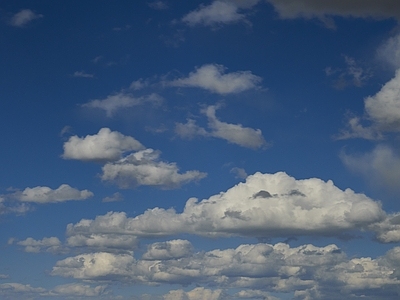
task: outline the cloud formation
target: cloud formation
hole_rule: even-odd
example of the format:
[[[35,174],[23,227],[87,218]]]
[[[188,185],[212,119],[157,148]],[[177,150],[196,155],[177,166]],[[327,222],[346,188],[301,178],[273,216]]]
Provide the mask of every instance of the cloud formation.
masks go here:
[[[59,253],[64,251],[61,241],[56,237],[51,237],[49,238],[44,238],[41,240],[36,240],[32,238],[28,238],[22,241],[18,241],[17,244],[21,246],[25,247],[24,250],[26,252],[36,253],[43,252]]]
[[[386,216],[379,203],[374,201],[363,194],[358,194],[349,189],[341,190],[334,185],[332,181],[325,182],[316,178],[297,180],[282,172],[274,174],[266,174],[256,173],[248,177],[246,181],[235,186],[226,191],[199,202],[195,197],[188,200],[182,213],[178,213],[173,209],[152,208],[133,218],[128,218],[124,212],[110,212],[105,215],[98,216],[93,220],[84,220],[67,226],[67,235],[71,238],[76,235],[83,236],[87,238],[97,235],[106,235],[110,233],[140,237],[148,237],[169,236],[177,234],[186,233],[212,237],[231,236],[266,237],[284,237],[296,235],[326,235],[338,236],[350,230],[367,228],[367,226],[384,220]]]
[[[154,284],[166,283],[173,284],[178,283],[187,285],[199,282],[217,288],[213,290],[197,288],[187,292],[180,290],[174,290],[165,295],[164,299],[208,299],[222,299],[227,295],[224,290],[232,288],[245,289],[237,293],[232,299],[250,298],[259,299],[276,299],[267,292],[276,292],[293,293],[300,299],[333,299],[332,289],[341,290],[341,296],[352,298],[352,295],[360,293],[377,293],[382,297],[389,296],[398,291],[399,279],[395,275],[400,263],[400,247],[395,247],[384,255],[375,259],[368,257],[349,259],[342,250],[333,244],[321,248],[310,244],[294,247],[281,243],[275,245],[259,243],[254,245],[245,244],[233,249],[217,249],[205,252],[185,252],[184,256],[175,257],[165,256],[143,259],[135,259],[131,254],[115,254],[103,252],[88,253],[66,258],[57,262],[53,268],[51,274],[64,277],[87,280],[121,280],[127,282]],[[149,249],[157,248],[157,245],[150,245]]]
[[[211,131],[207,131],[196,124],[194,120],[190,119],[185,124],[176,122],[175,133],[182,138],[190,139],[196,136],[200,136],[220,138],[237,145],[253,149],[257,149],[268,145],[267,144],[260,129],[255,129],[244,127],[240,124],[232,124],[220,121],[216,116],[216,110],[220,107],[216,106],[209,106],[201,111],[208,117],[208,126]]]
[[[37,14],[31,10],[29,9],[24,9],[13,15],[13,17],[11,19],[10,24],[15,27],[23,27],[32,21],[39,18],[41,18],[44,16],[41,14]]]
[[[146,96],[136,97],[129,93],[124,92],[120,92],[114,95],[110,95],[104,99],[96,99],[82,105],[82,107],[94,108],[101,109],[105,111],[107,117],[113,117],[118,110],[145,104],[146,103],[150,103],[154,105],[159,105],[163,101],[162,97],[155,93]]]
[[[138,141],[132,137],[124,135],[116,131],[112,131],[108,128],[101,128],[97,134],[92,135],[88,135],[85,137],[72,136],[63,146],[64,150],[62,157],[65,159],[72,159],[86,161],[115,161],[121,158],[124,153],[144,149],[144,146]]]
[[[364,101],[365,115],[365,119],[369,121],[372,124],[368,127],[362,126],[360,117],[353,116],[349,118],[348,122],[347,129],[342,131],[337,137],[337,139],[359,138],[370,139],[379,139],[383,138],[383,134],[391,132],[400,133],[400,69],[397,70],[394,78],[382,86],[381,90],[374,95],[366,97]]]
[[[169,86],[182,87],[195,87],[204,89],[214,93],[223,95],[239,93],[251,89],[257,88],[262,79],[258,76],[254,75],[251,71],[238,71],[225,74],[226,69],[224,66],[215,64],[206,64],[189,73],[188,77],[184,78],[176,79],[172,81],[163,83]]]
[[[91,191],[87,190],[83,190],[81,191],[71,187],[67,184],[62,184],[58,188],[54,190],[48,187],[43,186],[39,186],[32,188],[27,187],[22,191],[18,191],[12,194],[7,195],[7,196],[18,200],[24,202],[29,202],[42,204],[47,203],[54,203],[67,201],[74,200],[86,200],[94,195]]]
[[[183,173],[179,173],[179,169],[175,163],[168,163],[159,160],[160,152],[149,148],[129,155],[117,161],[105,164],[102,168],[103,173],[100,178],[104,181],[108,181],[116,184],[121,188],[134,188],[141,185],[155,186],[168,189],[175,188],[192,181],[197,181],[205,177],[207,173],[203,173],[196,170]]]

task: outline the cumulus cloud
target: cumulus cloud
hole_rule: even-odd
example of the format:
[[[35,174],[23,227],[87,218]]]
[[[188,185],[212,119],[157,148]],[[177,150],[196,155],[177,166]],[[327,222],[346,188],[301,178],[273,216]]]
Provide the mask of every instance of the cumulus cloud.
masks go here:
[[[108,181],[116,184],[121,188],[133,188],[142,185],[154,186],[168,189],[178,187],[186,183],[199,180],[205,177],[207,173],[203,173],[196,170],[179,173],[179,169],[175,163],[168,163],[159,160],[160,152],[152,149],[145,149],[129,155],[117,161],[108,163],[102,167],[103,173],[101,177],[103,181]]]
[[[371,152],[361,155],[347,154],[343,151],[340,157],[345,165],[352,171],[360,174],[369,180],[372,185],[382,185],[394,190],[399,190],[400,166],[400,158],[391,147],[384,145],[377,145]]]
[[[64,152],[62,156],[65,159],[73,159],[85,161],[115,161],[121,158],[124,153],[132,151],[142,150],[144,147],[141,143],[132,137],[124,135],[116,131],[112,131],[108,128],[101,128],[97,134],[93,135],[88,135],[85,137],[71,136],[68,141],[63,144]]]
[[[180,78],[169,82],[165,82],[166,85],[180,87],[193,87],[202,88],[214,93],[220,94],[222,95],[238,93],[247,90],[257,88],[262,79],[254,74],[250,71],[238,71],[225,74],[226,69],[224,66],[215,64],[209,64],[199,67],[185,78]]]
[[[121,109],[126,108],[142,105],[146,103],[150,103],[154,105],[159,105],[163,100],[163,98],[157,94],[154,93],[146,96],[136,97],[129,93],[124,92],[120,92],[114,95],[110,95],[104,99],[96,99],[82,105],[82,107],[94,108],[103,109],[106,113],[107,117],[113,117],[116,112]]]
[[[177,259],[189,256],[193,253],[193,248],[190,242],[186,240],[172,240],[170,241],[153,243],[148,247],[147,251],[143,254],[142,258],[149,260],[160,260]]]
[[[122,194],[118,192],[115,192],[113,195],[105,197],[102,200],[102,202],[115,202],[122,201],[124,198]]]
[[[369,229],[375,232],[376,234],[376,238],[381,242],[385,243],[389,243],[400,242],[400,213],[395,213],[390,215],[381,222],[377,223],[375,223],[369,226]]]
[[[356,294],[373,295],[384,298],[398,293],[399,280],[397,275],[400,264],[400,247],[395,247],[382,256],[375,259],[367,257],[349,259],[343,251],[334,244],[318,247],[310,244],[292,247],[281,242],[275,245],[259,243],[252,245],[245,244],[234,248],[212,250],[205,252],[189,252],[182,256],[173,257],[165,255],[136,259],[130,254],[115,254],[103,252],[87,253],[57,261],[50,274],[65,277],[87,280],[122,280],[126,282],[152,284],[188,284],[198,283],[213,286],[216,290],[211,290],[201,287],[189,291],[173,290],[164,295],[164,299],[256,299],[277,300],[268,293],[275,292],[293,293],[299,299],[336,299],[331,290],[341,290],[341,297],[351,299]],[[243,289],[230,298],[224,291],[231,288]],[[158,248],[150,244],[149,249]]]
[[[32,188],[26,188],[22,191],[18,191],[12,194],[6,195],[23,202],[30,202],[43,204],[46,203],[54,203],[67,201],[74,200],[86,200],[94,195],[91,191],[87,190],[80,190],[73,188],[67,184],[62,184],[58,188],[54,190],[48,187],[43,186],[39,186]]]
[[[208,126],[211,131],[207,131],[196,124],[194,120],[190,119],[185,124],[181,123],[176,123],[175,132],[180,137],[189,139],[198,136],[207,136],[224,139],[230,143],[236,144],[240,146],[255,149],[257,149],[267,145],[260,129],[255,129],[244,127],[240,124],[232,124],[220,121],[216,116],[216,110],[219,106],[210,106],[201,111],[208,117]]]
[[[77,247],[94,249],[97,251],[120,252],[129,252],[136,248],[138,244],[138,240],[136,236],[128,235],[124,235],[109,233],[99,234],[85,233],[77,234],[72,236],[67,239],[67,245],[70,247]]]
[[[256,173],[248,177],[246,181],[235,186],[226,191],[199,202],[196,198],[189,199],[182,213],[178,213],[173,209],[166,209],[156,208],[147,210],[142,214],[132,218],[127,217],[124,212],[110,212],[93,220],[82,220],[75,224],[68,224],[67,233],[70,237],[77,235],[106,234],[110,232],[145,237],[165,236],[182,233],[187,233],[213,237],[222,236],[240,236],[263,237],[303,235],[339,235],[349,230],[364,228],[369,225],[384,220],[386,216],[379,203],[374,201],[363,194],[358,194],[349,189],[343,191],[334,185],[332,181],[325,182],[316,178],[297,180],[282,172],[274,174],[266,174]]]
[[[400,68],[396,73],[395,77],[385,84],[377,94],[368,97],[364,100],[365,114],[365,118],[372,123],[369,127],[364,127],[360,121],[361,119],[357,117],[350,117],[348,123],[347,130],[343,130],[341,134],[337,137],[338,139],[353,138],[380,139],[383,137],[383,133],[390,132],[400,132]]]
[[[397,0],[387,0],[383,1],[367,0],[328,0],[324,1],[316,0],[266,0],[272,4],[282,19],[287,19],[302,18],[309,19],[316,18],[321,20],[328,27],[334,28],[335,26],[333,20],[329,18],[333,16],[382,19],[391,18],[400,19],[400,6]]]
[[[42,18],[43,16],[42,14],[38,14],[29,9],[24,9],[13,15],[13,17],[11,19],[10,24],[15,27],[23,27],[32,21],[36,19]]]
[[[41,240],[36,240],[30,237],[22,241],[18,241],[17,244],[21,246],[25,247],[24,250],[26,252],[36,253],[43,252],[60,253],[65,251],[60,240],[56,237],[44,238]]]

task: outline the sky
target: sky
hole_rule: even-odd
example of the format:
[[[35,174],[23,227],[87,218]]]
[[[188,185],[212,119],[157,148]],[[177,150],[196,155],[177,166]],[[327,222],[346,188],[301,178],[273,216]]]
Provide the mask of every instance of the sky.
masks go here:
[[[0,1],[0,134],[0,299],[204,300],[351,299],[400,299],[400,2],[395,0],[211,0],[85,1]]]

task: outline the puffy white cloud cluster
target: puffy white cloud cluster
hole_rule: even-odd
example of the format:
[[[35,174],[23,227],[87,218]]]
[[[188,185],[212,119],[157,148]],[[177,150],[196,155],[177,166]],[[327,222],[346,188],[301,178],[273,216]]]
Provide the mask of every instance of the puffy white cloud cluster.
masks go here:
[[[366,226],[385,220],[386,216],[379,203],[374,201],[363,194],[358,194],[349,189],[341,190],[334,185],[332,181],[325,182],[316,178],[297,180],[282,172],[274,174],[265,174],[257,173],[248,177],[246,181],[200,202],[195,197],[188,200],[182,213],[178,213],[173,209],[166,209],[156,208],[147,210],[142,214],[132,218],[127,217],[124,212],[110,212],[105,215],[98,216],[93,220],[84,219],[75,224],[68,224],[67,233],[70,239],[78,235],[89,239],[96,235],[120,234],[124,236],[149,237],[166,236],[175,234],[186,233],[207,236],[249,236],[262,237],[304,235],[339,235],[349,230],[366,228]]]
[[[176,134],[181,137],[190,139],[196,136],[200,136],[220,138],[237,145],[249,148],[256,149],[267,145],[260,129],[253,129],[248,127],[244,127],[240,124],[232,124],[220,121],[216,116],[216,109],[220,108],[216,106],[209,106],[201,111],[208,117],[208,126],[210,130],[209,132],[196,124],[194,120],[189,119],[187,123],[177,123],[175,129]]]
[[[108,128],[101,128],[97,134],[92,135],[88,135],[85,137],[71,136],[68,141],[63,144],[64,152],[62,156],[65,159],[73,159],[85,161],[115,161],[121,158],[124,153],[144,149],[144,146],[138,141],[132,137],[124,135],[116,131],[112,131]]]
[[[164,162],[159,160],[160,152],[152,149],[145,149],[129,155],[115,162],[108,163],[102,167],[103,173],[101,177],[103,181],[109,181],[115,183],[121,188],[130,188],[142,185],[154,186],[168,189],[177,187],[188,182],[200,180],[206,176],[206,174],[195,170],[186,172],[181,174],[176,164]]]
[[[52,189],[48,187],[40,186],[35,187],[31,188],[26,188],[22,191],[18,191],[12,194],[8,195],[8,197],[11,197],[23,202],[30,202],[43,204],[46,203],[54,203],[67,201],[74,200],[86,200],[94,195],[91,191],[87,190],[83,190],[81,191],[71,187],[67,184],[63,184],[56,189]]]
[[[103,109],[106,113],[107,117],[112,117],[120,109],[132,107],[145,104],[145,103],[149,103],[154,105],[158,105],[163,102],[163,98],[159,95],[154,93],[146,96],[136,97],[129,93],[123,91],[113,95],[109,95],[106,99],[96,99],[82,105],[82,107],[94,108]]]
[[[251,299],[276,299],[267,293],[274,292],[294,293],[301,299],[330,299],[332,288],[342,291],[342,296],[375,291],[382,296],[400,293],[399,286],[400,282],[396,275],[400,262],[400,248],[394,248],[381,257],[374,259],[368,257],[348,259],[344,253],[335,245],[320,247],[305,245],[292,248],[286,244],[280,243],[273,245],[260,243],[253,245],[241,245],[235,249],[213,250],[206,252],[195,252],[191,251],[182,256],[178,248],[170,252],[172,255],[142,259],[136,259],[130,254],[113,254],[104,252],[90,253],[75,256],[58,261],[50,274],[87,280],[120,280],[131,282],[150,284],[175,283],[185,284],[200,283],[216,287],[214,291],[200,288],[187,292],[180,290],[174,290],[165,295],[164,299],[219,299],[226,295],[223,290],[234,288],[247,289],[236,294],[234,299],[246,298]],[[171,244],[182,243],[184,241],[171,241]],[[149,249],[156,248],[160,245],[150,245]]]
[[[43,16],[42,14],[38,14],[33,11],[29,9],[24,9],[13,15],[10,21],[10,25],[14,26],[15,27],[23,27],[32,21],[36,19],[42,18]]]
[[[46,252],[57,253],[63,252],[65,250],[62,245],[61,241],[56,237],[44,238],[41,240],[36,240],[30,237],[22,241],[18,241],[17,244],[25,247],[24,250],[26,252],[31,252],[36,253],[46,251]]]
[[[86,161],[102,161],[107,163],[102,168],[103,173],[101,177],[102,180],[112,182],[122,188],[133,188],[142,185],[154,186],[167,189],[174,188],[186,183],[204,178],[207,174],[194,170],[179,174],[179,169],[176,163],[170,163],[159,160],[161,152],[149,148],[147,149],[138,141],[132,137],[124,135],[116,131],[112,131],[108,128],[101,128],[97,134],[84,137],[72,136],[68,141],[64,143],[64,151],[63,158],[68,159],[74,159]]]
[[[254,75],[251,71],[238,71],[225,74],[226,67],[216,64],[206,64],[189,73],[189,75],[185,78],[181,78],[163,83],[169,86],[184,87],[193,87],[202,88],[211,92],[223,95],[238,93],[251,89],[257,88],[262,79],[258,76]]]

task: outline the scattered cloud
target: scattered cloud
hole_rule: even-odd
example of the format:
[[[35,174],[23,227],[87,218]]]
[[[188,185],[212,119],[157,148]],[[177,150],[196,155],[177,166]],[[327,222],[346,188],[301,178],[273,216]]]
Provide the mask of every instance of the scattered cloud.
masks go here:
[[[62,156],[65,159],[72,159],[86,161],[98,161],[102,162],[111,161],[115,161],[121,159],[124,153],[134,151],[141,150],[145,148],[141,143],[132,137],[124,135],[116,131],[112,131],[108,128],[101,128],[97,134],[92,135],[88,135],[85,137],[71,136],[68,141],[63,144],[64,152]]]
[[[225,297],[224,292],[222,289],[213,290],[209,289],[206,289],[202,287],[197,287],[192,290],[187,292],[181,289],[179,290],[172,290],[168,292],[168,293],[164,295],[164,300],[196,300],[200,299],[215,300],[221,300],[226,299],[226,295]]]
[[[36,19],[42,18],[43,16],[42,14],[38,14],[29,9],[24,9],[13,15],[13,17],[11,19],[10,24],[15,27],[19,27],[21,28],[23,27],[32,21]]]
[[[87,73],[83,71],[76,71],[75,73],[74,71],[73,77],[89,78],[94,78],[94,75],[92,74]]]
[[[164,1],[152,1],[154,2],[149,2],[147,3],[150,8],[157,10],[163,10],[168,9],[168,6],[166,2]]]
[[[116,93],[118,94],[111,95],[104,99],[96,99],[89,102],[81,105],[83,107],[102,109],[106,112],[107,117],[113,117],[116,112],[121,109],[126,108],[142,105],[146,103],[150,103],[154,105],[158,105],[164,101],[162,97],[155,93],[146,96],[136,97],[129,93],[123,92]]]
[[[24,250],[26,252],[36,253],[43,252],[60,253],[65,252],[65,248],[62,245],[61,241],[56,237],[44,238],[41,240],[36,240],[30,237],[26,239],[25,240],[16,242],[15,238],[10,242],[11,244],[15,243],[18,245],[25,247]]]
[[[400,156],[390,147],[386,145],[377,145],[371,152],[360,155],[353,155],[342,152],[340,157],[344,164],[352,171],[360,174],[368,180],[372,186],[385,186],[392,190],[399,190],[400,166]]]
[[[197,171],[188,171],[183,174],[179,173],[179,169],[175,163],[167,163],[159,160],[160,152],[149,148],[129,155],[115,162],[111,162],[104,165],[102,169],[103,173],[101,176],[102,180],[117,184],[121,188],[134,188],[141,185],[153,186],[167,189],[176,188],[192,181],[197,181],[205,177],[207,174]]]
[[[220,24],[225,24],[234,23],[245,19],[245,15],[238,12],[239,8],[233,3],[225,1],[217,1],[219,0],[213,2],[207,6],[202,5],[197,9],[189,13],[182,18],[182,21],[190,26],[194,26],[198,25],[209,26]]]
[[[393,78],[383,86],[379,92],[372,96],[367,97],[364,101],[365,113],[365,119],[371,123],[370,127],[364,127],[360,122],[361,119],[357,117],[353,117],[349,118],[348,129],[343,131],[337,138],[339,139],[352,138],[380,139],[383,137],[383,133],[390,132],[400,132],[400,68],[396,73],[394,78]]]
[[[115,202],[122,201],[124,198],[122,194],[118,192],[115,192],[113,195],[109,196],[106,197],[102,199],[102,202]]]
[[[344,55],[346,65],[346,69],[333,69],[330,67],[325,68],[325,74],[328,76],[333,76],[337,78],[334,81],[334,87],[338,89],[343,89],[349,86],[362,87],[368,79],[372,78],[372,71],[369,69],[364,69],[358,65],[354,58]]]
[[[207,64],[198,68],[193,72],[189,73],[188,77],[172,80],[174,81],[164,82],[167,86],[184,87],[193,87],[205,89],[211,92],[223,95],[239,93],[251,89],[257,88],[262,79],[254,74],[250,71],[239,71],[225,74],[226,69],[224,66],[215,64]]]
[[[400,19],[400,6],[397,0],[376,1],[372,0],[328,0],[322,2],[318,0],[266,0],[271,4],[272,4],[279,15],[281,19],[291,19],[300,18],[309,19],[316,18],[323,22],[328,28],[335,28],[335,23],[331,17],[334,16],[381,19],[393,18]]]
[[[0,274],[0,279],[5,279],[9,278],[9,275],[5,274]]]
[[[219,121],[216,116],[216,110],[220,107],[216,106],[209,106],[201,112],[206,115],[208,119],[208,125],[210,132],[196,125],[195,120],[189,119],[186,124],[180,123],[176,123],[175,129],[175,133],[182,138],[190,139],[196,136],[200,136],[220,138],[237,145],[253,149],[256,149],[267,146],[267,144],[260,129],[255,129],[244,127],[240,124],[232,124]]]
[[[6,197],[16,199],[22,202],[27,202],[43,204],[46,203],[52,203],[63,202],[73,200],[86,200],[94,195],[90,190],[84,190],[80,191],[72,187],[67,184],[62,184],[58,188],[54,190],[48,187],[43,186],[39,186],[31,188],[27,187],[22,191],[17,191],[11,194],[6,195]]]
[[[249,176],[248,175],[246,171],[242,168],[235,167],[230,170],[230,172],[233,174],[235,174],[236,178],[245,179]]]
[[[395,69],[396,69],[400,68],[400,34],[397,34],[386,41],[378,48],[377,53],[378,58],[380,59]]]

